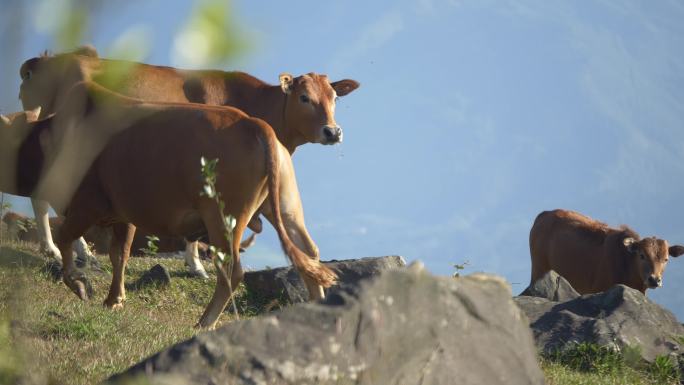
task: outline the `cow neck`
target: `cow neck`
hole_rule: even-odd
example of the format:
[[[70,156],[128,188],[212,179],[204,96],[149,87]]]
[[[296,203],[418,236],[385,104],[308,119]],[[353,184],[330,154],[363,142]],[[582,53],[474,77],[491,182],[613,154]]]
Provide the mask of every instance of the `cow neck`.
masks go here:
[[[630,259],[633,258],[628,252],[623,251],[617,260],[617,265],[613,269],[615,276],[614,282],[628,286],[644,292],[646,288],[638,270],[634,265]]]
[[[252,117],[263,119],[273,128],[280,143],[285,146],[290,154],[293,154],[297,146],[306,142],[296,130],[288,124],[287,117],[287,109],[289,101],[289,94],[282,92],[281,86],[266,86],[258,93],[252,102],[242,106],[236,106]]]

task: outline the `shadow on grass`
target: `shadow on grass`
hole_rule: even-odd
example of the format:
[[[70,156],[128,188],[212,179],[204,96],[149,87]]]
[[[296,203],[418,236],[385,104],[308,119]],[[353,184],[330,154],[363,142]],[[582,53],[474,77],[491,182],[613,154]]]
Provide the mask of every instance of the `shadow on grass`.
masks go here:
[[[45,265],[45,260],[39,256],[30,253],[25,251],[15,249],[8,246],[0,246],[0,267],[7,268],[30,267],[39,267]]]

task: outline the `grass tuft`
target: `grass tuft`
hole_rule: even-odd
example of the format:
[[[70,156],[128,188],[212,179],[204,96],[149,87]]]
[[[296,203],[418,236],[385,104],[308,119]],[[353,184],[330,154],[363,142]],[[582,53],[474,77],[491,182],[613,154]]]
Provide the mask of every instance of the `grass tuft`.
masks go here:
[[[680,384],[680,376],[677,363],[673,360],[666,356],[660,356],[652,363],[643,362],[640,358],[640,348],[635,346],[626,348],[621,351],[591,343],[584,342],[575,344],[569,348],[554,353],[542,358],[542,367],[550,384],[590,384],[657,385]]]

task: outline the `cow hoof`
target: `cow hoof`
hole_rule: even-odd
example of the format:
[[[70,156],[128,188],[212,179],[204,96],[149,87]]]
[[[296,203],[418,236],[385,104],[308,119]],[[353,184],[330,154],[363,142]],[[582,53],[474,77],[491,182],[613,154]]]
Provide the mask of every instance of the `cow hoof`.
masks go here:
[[[200,320],[194,327],[195,330],[210,331],[215,330],[216,328],[217,322],[214,322],[210,324],[208,324],[209,322],[203,319],[200,319]]]
[[[53,259],[61,263],[62,259],[61,254],[57,248],[43,247],[41,251],[43,255],[47,257],[49,259]]]
[[[189,274],[194,277],[204,279],[209,279],[209,277],[205,270],[197,270],[191,271],[193,270],[189,271]]]
[[[85,275],[82,272],[76,271],[64,275],[63,279],[66,285],[82,300],[87,300],[91,297],[93,293],[93,289],[89,281]]]
[[[115,300],[111,301],[108,299],[106,299],[103,304],[106,308],[113,310],[120,310],[124,308],[124,306],[123,301]]]

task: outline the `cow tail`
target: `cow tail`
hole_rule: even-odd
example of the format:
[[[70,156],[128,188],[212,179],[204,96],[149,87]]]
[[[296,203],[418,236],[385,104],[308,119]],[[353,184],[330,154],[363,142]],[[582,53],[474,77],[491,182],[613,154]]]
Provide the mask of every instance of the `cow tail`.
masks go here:
[[[337,277],[335,273],[319,261],[311,258],[299,249],[291,240],[284,226],[281,215],[280,204],[279,177],[280,159],[277,139],[272,129],[269,125],[260,122],[259,126],[266,152],[266,161],[268,192],[268,198],[270,201],[275,221],[275,228],[281,243],[283,250],[298,271],[311,280],[324,287],[328,287],[335,283]]]

